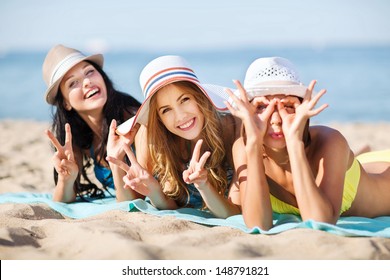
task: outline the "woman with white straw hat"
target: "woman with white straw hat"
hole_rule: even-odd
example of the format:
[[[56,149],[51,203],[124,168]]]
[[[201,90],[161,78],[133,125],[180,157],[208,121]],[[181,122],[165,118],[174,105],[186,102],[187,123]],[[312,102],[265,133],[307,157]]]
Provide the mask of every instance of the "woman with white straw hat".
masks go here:
[[[355,157],[346,140],[338,131],[326,126],[309,126],[309,119],[320,113],[329,105],[325,104],[315,108],[320,99],[327,92],[323,90],[313,96],[315,80],[307,87],[302,84],[297,71],[292,63],[286,59],[278,57],[256,59],[247,70],[243,88],[238,81],[234,81],[238,89],[237,96],[228,90],[233,103],[228,106],[233,115],[241,118],[245,129],[245,134],[235,147],[234,156],[236,168],[241,170],[239,174],[242,213],[247,227],[256,226],[266,230],[273,226],[272,212],[300,215],[302,219],[335,224],[340,216],[355,216],[376,217],[390,214],[390,150],[366,153]]]
[[[109,161],[117,164],[128,173],[124,178],[127,187],[149,197],[153,205],[160,209],[175,209],[180,207],[207,208],[217,217],[227,217],[231,215],[240,213],[239,207],[231,203],[228,198],[230,186],[236,182],[231,152],[232,145],[239,134],[240,122],[228,113],[224,102],[228,97],[223,88],[218,86],[201,84],[193,70],[182,57],[169,55],[156,58],[143,69],[139,79],[145,99],[135,117],[118,127],[117,133],[125,134],[137,124],[142,125],[136,136],[135,144],[137,159],[126,146],[127,153],[131,163],[130,167],[122,161],[108,156]]]
[[[129,143],[131,137],[120,137],[115,134],[116,120],[120,123],[133,116],[141,104],[131,96],[116,90],[106,73],[102,70],[104,57],[100,54],[86,56],[79,51],[62,45],[56,45],[48,53],[43,64],[43,78],[47,86],[45,97],[47,103],[54,105],[55,111],[53,115],[52,132],[47,129],[46,133],[57,151],[53,156],[55,180],[56,185],[53,197],[54,201],[71,202],[78,196],[82,198],[104,197],[103,189],[116,188],[116,197],[118,201],[129,200],[139,197],[137,193],[122,188],[124,172],[115,166],[110,167],[105,158],[107,154],[120,158],[124,158],[123,142]],[[87,177],[88,170],[93,164],[95,176],[102,185],[102,189],[92,182],[93,178]]]

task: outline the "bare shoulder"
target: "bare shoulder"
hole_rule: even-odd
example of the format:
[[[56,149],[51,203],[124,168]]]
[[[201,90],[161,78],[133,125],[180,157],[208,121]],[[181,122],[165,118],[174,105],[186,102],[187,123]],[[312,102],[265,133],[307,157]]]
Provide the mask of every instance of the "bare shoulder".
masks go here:
[[[310,134],[313,139],[321,141],[331,141],[329,140],[346,142],[345,138],[340,131],[330,127],[321,125],[310,126]]]
[[[350,153],[349,145],[346,139],[341,132],[333,128],[326,126],[318,125],[310,127],[310,134],[312,142],[311,147],[317,153],[315,154],[320,154],[329,153],[334,155],[336,153],[342,153],[340,154]]]

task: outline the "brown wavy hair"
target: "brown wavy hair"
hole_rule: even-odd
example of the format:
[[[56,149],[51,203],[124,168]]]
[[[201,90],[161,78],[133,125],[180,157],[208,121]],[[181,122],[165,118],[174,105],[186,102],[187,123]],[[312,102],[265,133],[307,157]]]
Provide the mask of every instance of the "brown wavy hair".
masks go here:
[[[170,132],[164,125],[158,115],[156,95],[151,98],[148,120],[148,127],[147,134],[149,155],[151,156],[154,175],[160,183],[165,194],[176,201],[179,206],[185,206],[189,200],[189,193],[185,183],[182,178],[182,173],[186,168],[186,164],[189,163],[192,153],[186,154],[182,149],[191,143],[188,141]],[[190,82],[180,81],[173,84],[186,91],[193,96],[201,112],[204,116],[205,121],[200,138],[203,139],[203,143],[211,153],[204,167],[208,170],[208,180],[218,193],[225,194],[227,188],[226,155],[223,137],[221,121],[224,115],[218,112],[213,105],[201,90],[194,84]]]

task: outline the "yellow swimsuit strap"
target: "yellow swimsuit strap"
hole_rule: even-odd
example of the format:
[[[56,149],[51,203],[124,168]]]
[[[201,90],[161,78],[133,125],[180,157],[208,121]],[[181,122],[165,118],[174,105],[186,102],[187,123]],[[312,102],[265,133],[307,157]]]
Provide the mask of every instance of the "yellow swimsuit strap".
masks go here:
[[[342,203],[340,211],[340,214],[348,210],[351,206],[355,198],[360,180],[360,171],[361,173],[359,161],[355,158],[351,166],[348,170],[345,175],[344,186],[343,194]]]
[[[357,159],[360,163],[379,162],[390,162],[390,148],[389,150],[385,150],[369,152],[361,154],[356,157]]]

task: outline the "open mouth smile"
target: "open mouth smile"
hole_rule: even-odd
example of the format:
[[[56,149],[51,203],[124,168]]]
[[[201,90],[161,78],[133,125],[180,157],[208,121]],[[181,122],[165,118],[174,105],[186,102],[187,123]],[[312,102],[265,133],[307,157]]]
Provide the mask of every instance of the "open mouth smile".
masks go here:
[[[99,89],[97,88],[95,88],[87,92],[86,96],[85,94],[85,99],[88,99],[95,95],[99,92]]]
[[[194,124],[195,123],[195,119],[193,118],[187,122],[183,124],[178,126],[179,128],[183,130],[187,130],[191,128]]]

